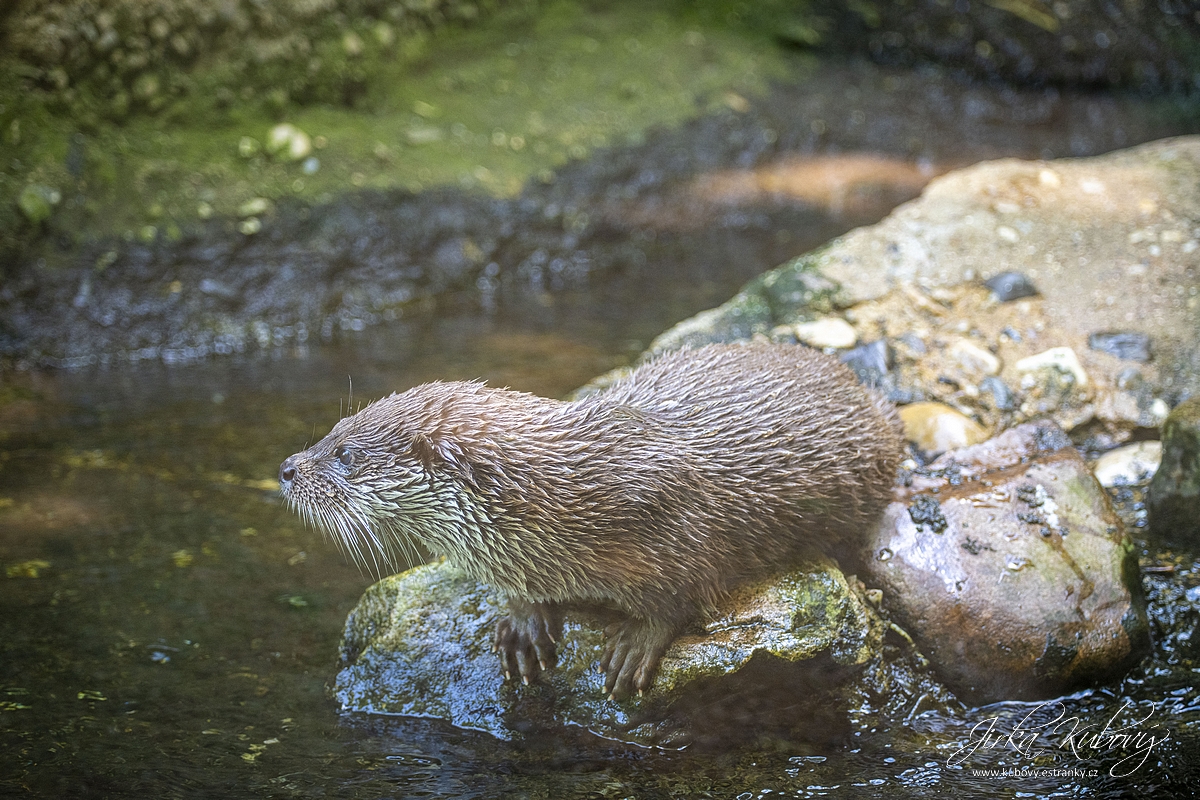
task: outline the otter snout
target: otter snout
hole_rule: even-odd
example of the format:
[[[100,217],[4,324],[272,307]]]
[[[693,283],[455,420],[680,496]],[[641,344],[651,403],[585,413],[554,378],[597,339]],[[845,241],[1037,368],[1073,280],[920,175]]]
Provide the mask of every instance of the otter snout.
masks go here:
[[[294,455],[287,458],[281,465],[279,472],[279,481],[281,490],[287,492],[290,488],[297,475],[296,458]]]

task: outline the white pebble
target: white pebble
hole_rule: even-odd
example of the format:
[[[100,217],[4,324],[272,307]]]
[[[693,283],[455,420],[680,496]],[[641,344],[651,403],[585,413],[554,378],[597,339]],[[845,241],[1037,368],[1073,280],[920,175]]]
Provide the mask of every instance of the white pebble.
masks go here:
[[[1052,348],[1035,355],[1019,360],[1014,366],[1017,371],[1023,373],[1031,373],[1046,369],[1052,369],[1065,373],[1073,375],[1076,386],[1082,388],[1088,385],[1088,377],[1073,350],[1066,346]]]
[[[858,341],[857,333],[853,327],[843,319],[836,317],[827,317],[815,321],[796,324],[794,328],[795,337],[805,344],[815,348],[824,348],[828,347],[842,349],[853,347]]]
[[[1156,472],[1162,456],[1162,444],[1158,441],[1145,441],[1117,448],[1106,453],[1097,460],[1093,469],[1095,476],[1102,486],[1109,487],[1133,484],[1149,479]]]

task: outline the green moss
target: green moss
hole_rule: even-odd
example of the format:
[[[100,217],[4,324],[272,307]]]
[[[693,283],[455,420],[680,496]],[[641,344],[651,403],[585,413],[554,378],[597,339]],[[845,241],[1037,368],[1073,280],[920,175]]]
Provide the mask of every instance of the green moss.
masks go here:
[[[369,27],[351,30],[361,48],[353,56],[342,37],[314,43],[316,72],[298,76],[279,66],[264,66],[253,75],[257,84],[232,92],[221,64],[201,65],[185,75],[140,86],[140,95],[115,99],[75,92],[70,99],[17,89],[19,81],[0,81],[0,134],[10,155],[0,167],[0,227],[9,241],[33,235],[14,203],[24,185],[39,184],[61,191],[64,201],[47,220],[51,232],[63,235],[124,233],[130,239],[146,226],[183,228],[208,215],[231,216],[251,198],[320,200],[361,187],[420,190],[444,184],[512,196],[531,176],[552,181],[555,169],[598,148],[640,141],[651,126],[670,126],[709,110],[742,106],[742,98],[762,91],[768,78],[782,73],[785,55],[760,35],[744,28],[731,30],[695,13],[672,14],[648,4],[616,2],[594,7],[571,0],[506,9],[471,28],[409,33],[388,45]],[[313,137],[315,162],[267,156],[261,152],[270,127],[285,120]],[[259,152],[244,158],[238,151],[244,136],[257,142]],[[113,103],[132,109],[122,123],[113,111]]]

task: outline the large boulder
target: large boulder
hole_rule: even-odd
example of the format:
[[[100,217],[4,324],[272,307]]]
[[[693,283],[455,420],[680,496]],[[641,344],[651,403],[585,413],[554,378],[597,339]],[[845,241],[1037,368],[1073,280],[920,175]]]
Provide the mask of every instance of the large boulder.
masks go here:
[[[1150,640],[1135,551],[1105,493],[1067,437],[1051,423],[1020,425],[982,444],[951,451],[898,486],[882,522],[863,554],[866,583],[883,589],[883,605],[903,625],[955,693],[977,702],[1055,697],[1083,685],[1121,675],[1145,652]]]

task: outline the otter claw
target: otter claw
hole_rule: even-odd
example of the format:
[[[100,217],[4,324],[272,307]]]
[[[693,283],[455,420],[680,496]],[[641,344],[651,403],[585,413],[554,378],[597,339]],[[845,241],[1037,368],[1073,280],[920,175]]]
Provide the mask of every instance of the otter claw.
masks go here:
[[[509,600],[510,614],[497,622],[492,649],[500,654],[503,669],[507,680],[514,674],[520,675],[523,683],[528,686],[539,674],[552,668],[555,662],[556,639],[555,632],[561,622],[552,604]]]

